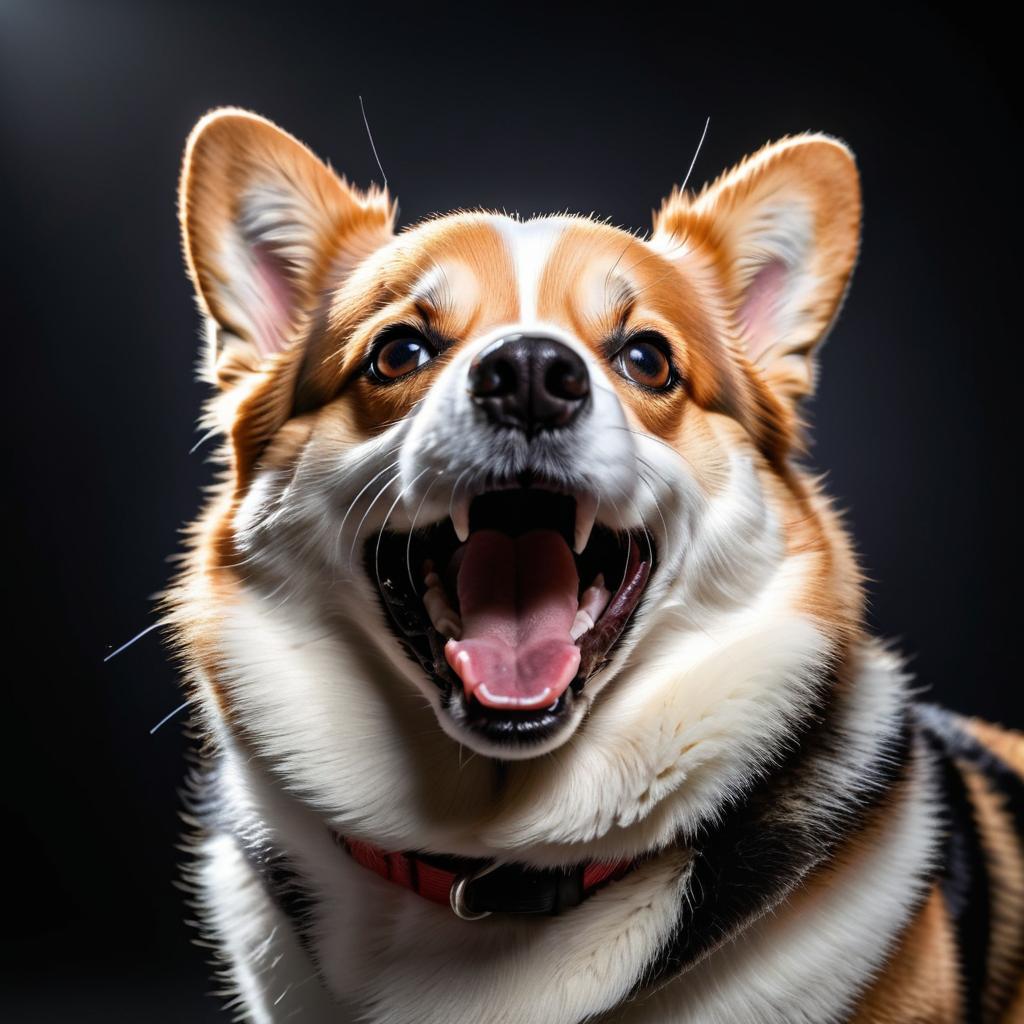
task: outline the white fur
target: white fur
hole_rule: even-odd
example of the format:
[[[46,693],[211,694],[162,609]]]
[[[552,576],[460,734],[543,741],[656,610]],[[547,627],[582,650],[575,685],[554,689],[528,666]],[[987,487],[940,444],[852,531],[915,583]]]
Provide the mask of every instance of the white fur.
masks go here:
[[[568,222],[568,218],[546,217],[523,222],[507,217],[494,217],[492,223],[501,234],[512,257],[515,269],[519,304],[519,322],[527,329],[531,329],[537,324],[539,285],[552,250]]]
[[[231,1002],[252,1024],[274,1024],[296,1015],[309,1024],[338,1024],[348,1016],[340,1016],[338,1002],[324,989],[311,963],[294,936],[289,921],[272,902],[260,878],[253,871],[233,839],[228,834],[217,834],[206,840],[200,853],[197,891],[206,914],[205,927],[209,938],[213,939],[224,962],[226,992],[233,995]]]
[[[220,239],[219,264],[223,272],[214,285],[218,301],[229,322],[243,327],[261,357],[281,351],[291,339],[299,305],[291,289],[311,274],[317,260],[317,243],[323,228],[323,211],[289,184],[269,180],[250,188],[241,201],[239,221],[226,226]]]

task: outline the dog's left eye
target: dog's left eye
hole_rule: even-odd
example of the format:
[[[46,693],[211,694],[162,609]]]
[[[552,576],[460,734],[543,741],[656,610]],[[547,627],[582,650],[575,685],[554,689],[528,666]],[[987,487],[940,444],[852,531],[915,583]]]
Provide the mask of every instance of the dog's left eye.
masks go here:
[[[668,387],[672,380],[672,368],[668,357],[662,347],[654,341],[639,337],[625,342],[616,359],[617,367],[624,377],[645,387],[658,390]]]
[[[434,358],[436,351],[424,338],[413,336],[398,336],[384,342],[377,347],[371,359],[371,369],[374,376],[381,381],[391,381],[406,375]]]

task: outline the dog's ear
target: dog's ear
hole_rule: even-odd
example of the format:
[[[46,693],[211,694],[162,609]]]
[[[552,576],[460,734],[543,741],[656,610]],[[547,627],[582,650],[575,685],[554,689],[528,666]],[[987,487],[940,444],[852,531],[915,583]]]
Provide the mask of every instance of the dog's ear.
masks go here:
[[[185,256],[202,310],[211,319],[210,378],[224,388],[290,347],[325,291],[339,283],[349,270],[393,235],[394,209],[384,191],[359,192],[338,176],[301,143],[265,119],[240,109],[222,108],[200,119],[188,139],[180,182],[179,207]]]
[[[824,135],[809,134],[772,143],[725,174],[695,197],[677,190],[664,203],[655,220],[654,242],[666,255],[683,263],[696,258],[710,264],[723,290],[737,337],[749,361],[760,368],[776,394],[794,400],[813,391],[815,377],[814,352],[826,335],[841,305],[859,248],[861,209],[859,178],[853,156],[843,143]]]

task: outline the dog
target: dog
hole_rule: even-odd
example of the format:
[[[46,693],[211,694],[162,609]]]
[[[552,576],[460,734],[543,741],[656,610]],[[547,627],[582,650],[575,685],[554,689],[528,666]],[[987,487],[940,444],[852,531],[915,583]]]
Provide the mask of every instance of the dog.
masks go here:
[[[802,468],[801,401],[814,390],[817,353],[842,304],[860,245],[859,175],[849,148],[825,134],[796,135],[766,146],[696,194],[679,187],[665,199],[646,237],[577,215],[530,218],[463,210],[395,232],[396,207],[383,189],[357,190],[293,137],[254,113],[220,108],[201,119],[187,142],[179,197],[185,259],[207,329],[202,375],[214,388],[202,423],[222,437],[219,474],[161,610],[187,682],[198,749],[189,798],[194,855],[186,871],[199,919],[239,1018],[258,1023],[285,1021],[450,1024],[960,1022],[1024,1020],[1024,738],[913,700],[899,656],[866,631],[862,580],[848,535],[818,481]]]

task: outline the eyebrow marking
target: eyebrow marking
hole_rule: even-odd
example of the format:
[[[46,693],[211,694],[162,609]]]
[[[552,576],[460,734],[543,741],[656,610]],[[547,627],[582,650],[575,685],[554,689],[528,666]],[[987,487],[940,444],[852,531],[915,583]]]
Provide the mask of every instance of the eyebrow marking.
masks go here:
[[[413,304],[415,310],[425,327],[429,328],[432,326],[434,311],[434,306],[428,301],[420,300],[416,300]]]
[[[418,309],[422,306],[426,306],[436,310],[447,309],[451,304],[451,291],[445,270],[440,265],[436,265],[421,276],[411,289],[410,296]]]
[[[622,325],[632,312],[639,294],[638,290],[631,280],[621,274],[614,274],[607,282],[606,292],[609,306]]]

